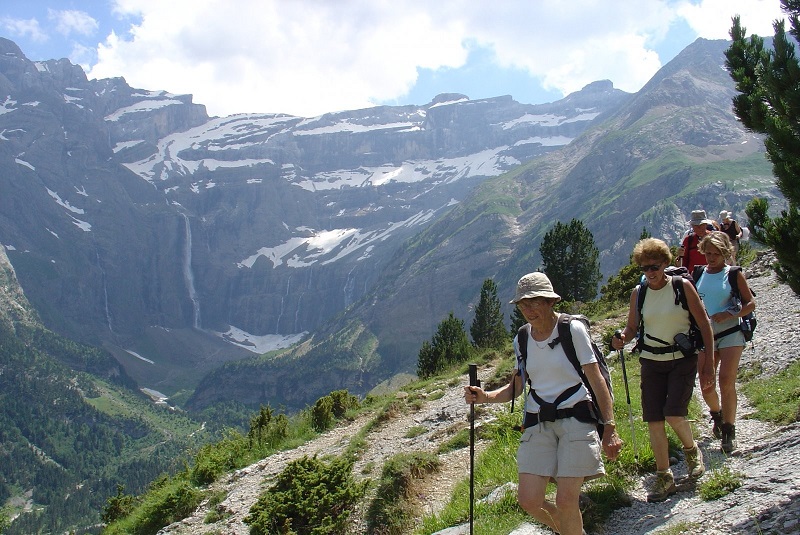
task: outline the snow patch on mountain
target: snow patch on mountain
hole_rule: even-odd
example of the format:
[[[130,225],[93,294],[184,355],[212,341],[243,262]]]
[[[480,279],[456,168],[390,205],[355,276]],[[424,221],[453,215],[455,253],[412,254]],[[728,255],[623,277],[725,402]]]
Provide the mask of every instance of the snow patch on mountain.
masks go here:
[[[172,105],[183,105],[182,101],[174,99],[162,99],[160,100],[146,100],[137,102],[131,105],[119,109],[108,115],[104,119],[107,121],[117,121],[123,116],[127,114],[149,112],[156,109]]]
[[[33,165],[26,161],[22,160],[18,158],[15,158],[15,162],[20,165],[27,167],[32,170],[35,171],[35,167]]]
[[[51,198],[55,200],[58,205],[68,210],[73,213],[82,215],[86,212],[83,209],[77,208],[73,206],[67,201],[62,200],[60,196],[57,192],[53,191],[46,187],[46,189]]]
[[[503,146],[460,157],[405,162],[398,166],[388,165],[373,167],[362,167],[350,170],[340,170],[318,173],[312,177],[294,181],[293,184],[309,191],[316,191],[340,189],[347,187],[381,186],[390,183],[413,183],[425,180],[435,183],[451,183],[460,179],[478,176],[498,176],[512,167],[520,164],[519,159],[503,154],[510,147]],[[547,144],[542,141],[542,145],[551,146],[559,143]]]
[[[252,334],[231,325],[227,332],[215,332],[213,333],[227,342],[250,351],[254,353],[261,354],[274,350],[286,348],[298,342],[308,334],[307,332],[285,335],[264,335],[260,336]]]
[[[254,115],[248,114],[240,114],[229,117],[213,119],[197,127],[167,136],[159,141],[156,153],[144,159],[124,164],[129,169],[150,183],[158,177],[164,181],[169,175],[159,171],[165,169],[184,175],[190,175],[202,167],[211,170],[223,167],[253,166],[259,164],[273,164],[270,159],[238,159],[232,158],[224,161],[204,158],[192,158],[199,150],[214,151],[229,151],[234,154],[244,148],[262,144],[278,133],[285,132],[288,127],[287,122],[296,123],[298,119],[292,116],[269,114]]]
[[[17,104],[17,101],[11,99],[9,94],[4,102],[0,103],[0,115],[11,112],[15,110],[14,106]]]
[[[437,210],[426,210],[418,213],[403,221],[390,223],[387,228],[380,230],[366,231],[350,228],[312,232],[310,236],[293,237],[276,246],[260,248],[256,253],[235,264],[240,268],[251,268],[259,258],[263,257],[272,262],[274,268],[283,265],[293,268],[300,268],[309,266],[319,262],[323,265],[329,264],[360,250],[366,250],[358,260],[369,258],[370,246],[387,239],[399,229],[421,225],[431,220]],[[333,256],[323,259],[327,254]]]
[[[144,140],[134,140],[116,143],[112,149],[114,153],[116,153],[122,150],[144,143]]]

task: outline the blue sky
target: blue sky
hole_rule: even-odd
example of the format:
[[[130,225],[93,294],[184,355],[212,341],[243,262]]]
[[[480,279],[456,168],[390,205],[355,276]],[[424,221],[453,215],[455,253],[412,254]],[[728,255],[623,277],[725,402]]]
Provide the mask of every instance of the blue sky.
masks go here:
[[[474,99],[508,94],[523,104],[554,101],[594,81],[607,78],[623,91],[636,92],[665,64],[697,38],[726,39],[732,16],[738,13],[749,33],[772,35],[772,20],[784,17],[778,0],[449,0],[434,3],[427,0],[45,0],[2,0],[0,7],[0,36],[15,41],[30,60],[67,58],[83,67],[90,79],[122,76],[135,88],[194,94],[194,102],[206,105],[210,115],[275,112],[311,117],[327,112],[363,108],[378,104],[425,104],[441,92],[462,93]]]

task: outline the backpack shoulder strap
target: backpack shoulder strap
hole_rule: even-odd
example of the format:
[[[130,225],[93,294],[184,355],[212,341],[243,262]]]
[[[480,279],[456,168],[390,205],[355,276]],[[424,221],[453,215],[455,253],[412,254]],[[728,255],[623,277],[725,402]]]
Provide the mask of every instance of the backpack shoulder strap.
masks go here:
[[[569,314],[563,313],[559,315],[557,324],[558,338],[551,343],[553,347],[560,342],[568,359],[580,376],[583,377],[583,371],[578,359],[570,327],[570,324],[573,319],[578,319],[580,318]]]
[[[526,364],[527,356],[527,344],[528,336],[530,332],[530,328],[528,323],[524,323],[518,330],[517,337],[517,341],[518,347],[520,354],[517,361],[521,364],[520,369],[522,370]]]
[[[730,266],[728,274],[728,279],[732,294],[738,299],[741,299],[741,295],[738,286],[738,274],[741,270],[741,266]]]
[[[640,318],[642,313],[643,305],[646,293],[648,286],[647,280],[644,280],[636,287],[637,291],[637,298],[636,302],[637,306],[637,312]]]
[[[637,332],[637,336],[639,339],[643,339],[644,333],[643,334],[644,328],[642,312],[645,297],[648,286],[646,279],[636,286],[637,297],[636,298],[636,308],[638,320]]]
[[[524,393],[525,388],[527,352],[527,343],[530,326],[528,323],[524,323],[518,330],[517,335],[517,343],[520,354],[517,358],[518,366],[517,374],[522,378],[522,392]],[[515,376],[512,380],[512,393],[511,412],[514,412],[514,406],[517,395],[515,388]],[[524,405],[523,407],[523,412],[525,412]]]
[[[680,304],[684,309],[688,309],[688,307],[683,286],[683,277],[679,276],[671,275],[671,281],[675,298],[675,305]]]
[[[693,268],[692,278],[694,282],[695,286],[696,286],[699,281],[699,280],[705,271],[705,265],[698,265]]]

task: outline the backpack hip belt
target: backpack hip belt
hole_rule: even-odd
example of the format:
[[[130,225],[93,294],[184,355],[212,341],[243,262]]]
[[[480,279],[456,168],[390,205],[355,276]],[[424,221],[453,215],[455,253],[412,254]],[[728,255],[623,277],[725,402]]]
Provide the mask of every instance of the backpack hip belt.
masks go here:
[[[684,356],[681,351],[680,347],[676,344],[664,347],[652,347],[641,342],[635,347],[640,351],[646,351],[652,354],[658,355],[672,353],[681,353],[681,358]]]
[[[721,332],[714,335],[714,340],[718,340],[731,334],[742,331],[742,326],[741,321],[735,326],[727,329]]]
[[[536,413],[526,412],[523,421],[522,426],[523,430],[537,425],[543,421],[553,421],[573,417],[582,422],[587,423],[594,423],[598,420],[592,415],[596,414],[593,403],[589,401],[581,401],[571,408],[561,409],[557,409],[552,419],[540,417],[540,413]]]

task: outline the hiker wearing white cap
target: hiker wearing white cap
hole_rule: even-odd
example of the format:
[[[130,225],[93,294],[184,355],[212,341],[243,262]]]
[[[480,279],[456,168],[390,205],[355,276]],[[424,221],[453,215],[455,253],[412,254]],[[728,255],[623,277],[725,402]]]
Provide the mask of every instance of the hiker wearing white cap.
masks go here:
[[[488,392],[477,386],[465,386],[464,396],[467,403],[497,403],[511,401],[523,390],[525,376],[531,387],[525,399],[524,428],[517,454],[519,476],[518,501],[526,512],[558,533],[566,535],[582,535],[583,522],[579,504],[580,489],[584,481],[602,476],[605,472],[599,446],[609,459],[616,460],[623,443],[616,433],[612,397],[600,370],[586,326],[581,322],[558,314],[553,307],[560,299],[545,273],[528,273],[520,279],[512,303],[517,305],[528,322],[513,341],[518,364],[509,384]],[[577,361],[596,395],[594,400],[567,354],[559,335],[559,326],[568,327]],[[547,486],[552,477],[556,481],[557,491],[555,502],[546,499]],[[597,430],[598,417],[605,426],[601,442]],[[526,338],[521,342],[517,339],[524,334]],[[520,350],[525,347],[525,358]]]
[[[738,253],[740,240],[742,237],[742,228],[732,217],[732,212],[724,210],[719,213],[719,220],[721,225],[720,230],[726,234],[727,234],[733,247],[733,251],[731,261],[732,265],[736,265],[736,258]]]

